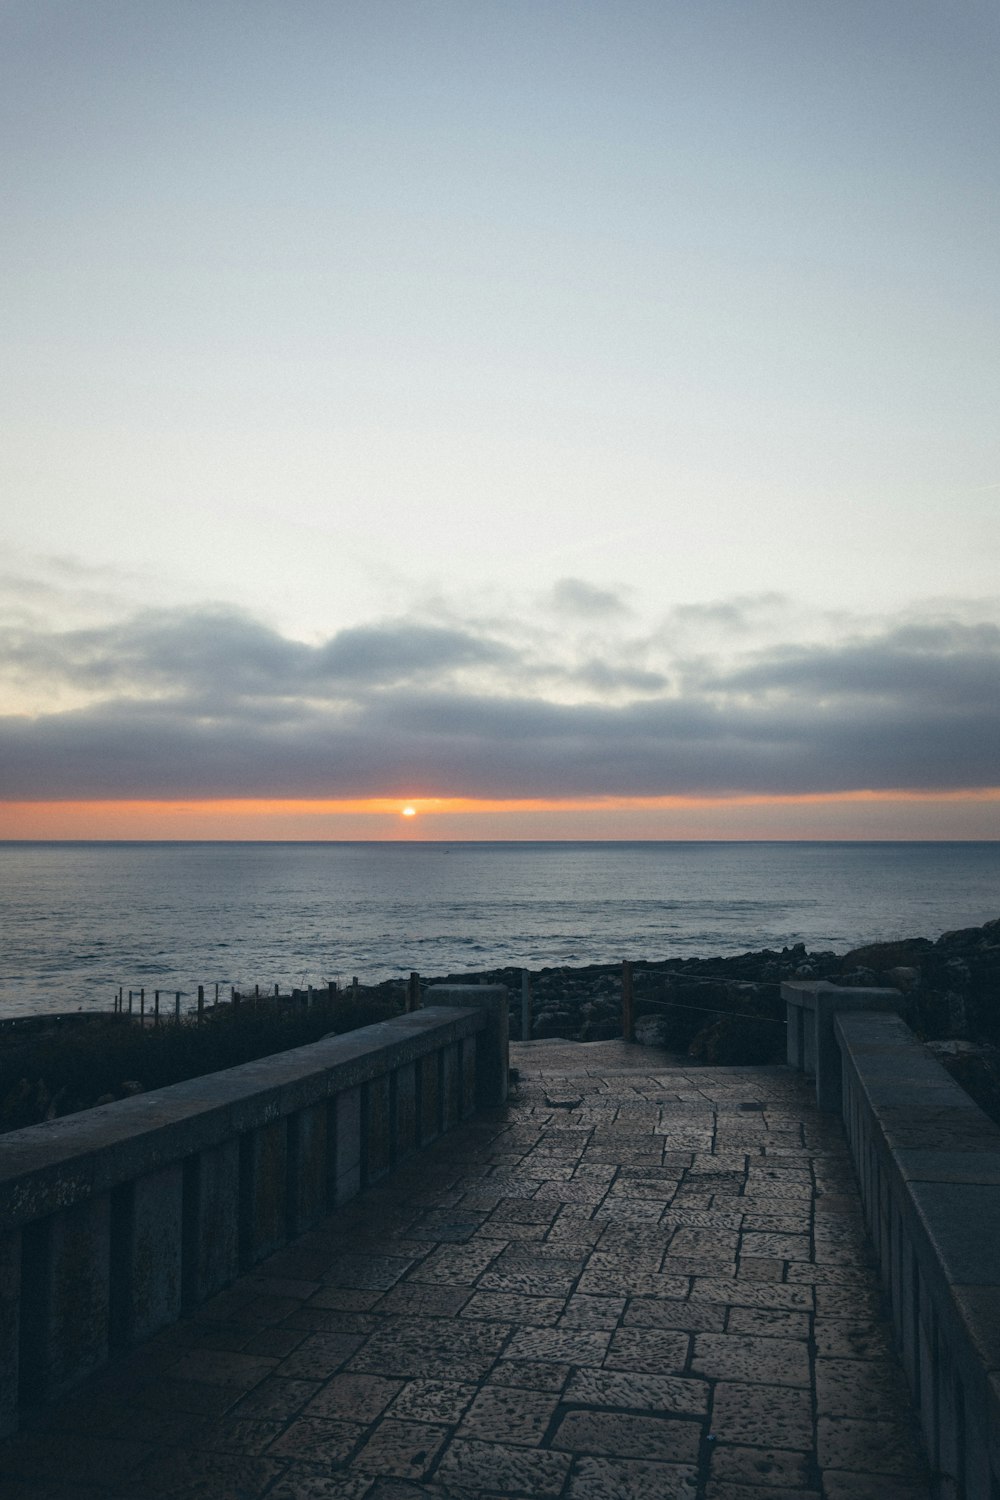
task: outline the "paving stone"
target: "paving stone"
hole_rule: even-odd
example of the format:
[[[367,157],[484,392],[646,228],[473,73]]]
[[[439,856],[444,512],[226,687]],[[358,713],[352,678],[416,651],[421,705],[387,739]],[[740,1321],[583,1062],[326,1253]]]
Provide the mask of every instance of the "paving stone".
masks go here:
[[[340,1255],[328,1268],[323,1280],[339,1288],[366,1289],[387,1289],[395,1284],[414,1264],[412,1258],[389,1256],[349,1254]]]
[[[754,1486],[765,1486],[782,1489],[808,1489],[812,1468],[807,1453],[719,1444],[713,1446],[710,1471],[711,1482],[726,1482]]]
[[[697,1487],[697,1472],[693,1467],[638,1460],[581,1457],[575,1460],[566,1496],[571,1500],[693,1500]]]
[[[896,1422],[877,1420],[870,1421],[819,1416],[817,1423],[817,1448],[821,1468],[876,1474],[886,1474],[911,1479],[920,1478],[923,1473],[923,1465],[911,1435]]]
[[[678,1331],[712,1331],[721,1332],[725,1325],[727,1310],[724,1304],[639,1297],[629,1299],[623,1318],[624,1326],[671,1329]]]
[[[810,1384],[808,1343],[780,1338],[765,1338],[734,1333],[700,1333],[695,1335],[691,1370],[706,1377],[758,1382],[762,1385],[778,1385],[808,1388]]]
[[[625,1296],[610,1296],[606,1297],[579,1294],[573,1296],[566,1302],[559,1326],[568,1327],[615,1328],[620,1321],[626,1305]]]
[[[488,1377],[490,1384],[522,1387],[528,1389],[557,1392],[562,1390],[570,1376],[571,1365],[564,1363],[505,1358],[495,1365]]]
[[[735,1279],[738,1273],[738,1267],[735,1261],[728,1262],[720,1260],[713,1260],[704,1256],[676,1256],[668,1254],[664,1262],[664,1272],[676,1277],[684,1275],[691,1277],[705,1275],[718,1279],[728,1278]]]
[[[301,1410],[316,1394],[321,1388],[321,1382],[283,1378],[275,1376],[267,1379],[242,1398],[232,1409],[233,1415],[242,1418],[273,1420],[286,1420]]]
[[[338,1476],[323,1474],[303,1465],[292,1464],[268,1493],[268,1500],[363,1500],[372,1492],[373,1480],[370,1475],[346,1475]]]
[[[733,1282],[706,1277],[694,1277],[691,1292],[692,1299],[730,1303],[731,1305],[805,1311],[812,1311],[814,1304],[814,1295],[812,1287],[758,1282],[749,1280]]]
[[[369,1374],[342,1373],[329,1380],[304,1408],[303,1415],[308,1418],[341,1419],[364,1423],[375,1421],[403,1388],[403,1382]]]
[[[594,1370],[588,1369],[573,1374],[562,1396],[563,1404],[639,1410],[643,1408],[659,1409],[676,1415],[703,1416],[708,1409],[709,1386],[703,1381],[629,1371]]]
[[[851,1168],[839,1128],[819,1121],[805,1082],[755,1069],[636,1072],[624,1043],[565,1048],[564,1078],[537,1063],[506,1110],[462,1127],[174,1328],[121,1359],[83,1395],[42,1417],[50,1434],[38,1472],[5,1476],[12,1500],[111,1500],[106,1473],[73,1444],[102,1437],[129,1443],[138,1468],[117,1470],[113,1500],[163,1500],[183,1494],[222,1500],[318,1500],[461,1500],[510,1495],[556,1500],[817,1500],[818,1467],[806,1352],[814,1319],[820,1421],[826,1500],[927,1500],[897,1366],[889,1351]],[[545,1106],[545,1092],[580,1098],[569,1111]],[[579,1066],[607,1053],[616,1067]]]
[[[178,1445],[209,1451],[257,1455],[264,1453],[283,1429],[285,1423],[274,1420],[262,1420],[240,1419],[227,1416],[217,1421],[199,1425],[199,1430],[194,1438]]]
[[[813,1489],[778,1487],[770,1485],[759,1486],[727,1481],[718,1482],[710,1481],[705,1490],[705,1500],[821,1500],[820,1491]]]
[[[531,1390],[493,1385],[485,1387],[480,1391],[462,1420],[457,1433],[458,1438],[502,1442],[533,1447],[541,1443],[559,1403],[559,1396]]]
[[[729,1309],[726,1326],[727,1332],[773,1338],[807,1340],[810,1332],[808,1314],[804,1312],[734,1306]]]
[[[556,1500],[563,1488],[570,1466],[570,1457],[566,1454],[456,1438],[447,1447],[435,1475],[443,1484],[451,1483],[486,1494],[512,1495],[536,1497],[540,1500]]]
[[[632,1295],[681,1299],[687,1297],[691,1284],[691,1278],[685,1274],[664,1275],[654,1272],[640,1272],[630,1271],[628,1277],[628,1290]],[[621,1268],[592,1270],[588,1265],[576,1285],[576,1291],[590,1295],[619,1295],[623,1288],[623,1276]]]
[[[608,1349],[612,1335],[603,1330],[549,1329],[515,1331],[505,1351],[505,1358],[550,1361],[587,1365],[600,1365]]]
[[[847,1320],[826,1318],[817,1316],[814,1321],[814,1333],[817,1355],[821,1357],[866,1360],[882,1360],[888,1356],[890,1347],[885,1327],[870,1321],[862,1323]]]
[[[278,1375],[294,1379],[325,1379],[343,1365],[365,1342],[362,1336],[331,1333],[318,1333],[307,1337],[274,1371]]]
[[[598,1454],[621,1458],[637,1458],[665,1462],[693,1464],[697,1462],[701,1431],[700,1423],[665,1416],[590,1410],[569,1412],[562,1418],[551,1441],[551,1447],[579,1453]]]
[[[495,1322],[503,1321],[531,1326],[551,1326],[556,1324],[562,1314],[566,1304],[563,1298],[542,1296],[536,1297],[497,1291],[486,1290],[474,1292],[468,1299],[461,1313],[462,1318],[483,1319]]]
[[[377,1427],[372,1435],[351,1461],[353,1468],[379,1475],[392,1475],[404,1478],[421,1479],[428,1473],[450,1432],[448,1426],[422,1423],[386,1418]]]
[[[575,1269],[567,1272],[552,1270],[535,1271],[497,1265],[486,1272],[479,1279],[476,1290],[514,1293],[527,1296],[555,1297],[565,1299],[574,1288],[579,1274]]]
[[[467,1286],[433,1285],[405,1281],[394,1285],[377,1303],[377,1313],[397,1313],[407,1315],[451,1317],[457,1314],[469,1299],[470,1290]]]
[[[472,1285],[500,1253],[501,1246],[493,1242],[478,1242],[460,1248],[448,1246],[437,1250],[412,1270],[407,1278],[409,1282],[454,1285]]]
[[[453,1424],[458,1422],[472,1401],[478,1389],[476,1385],[461,1382],[419,1379],[405,1383],[388,1408],[389,1414],[395,1418],[433,1423]]]
[[[299,1417],[271,1445],[269,1457],[286,1457],[337,1466],[346,1462],[366,1431],[364,1424],[343,1420]]]
[[[621,1328],[614,1332],[604,1363],[606,1368],[654,1373],[681,1373],[686,1364],[690,1339],[686,1333],[647,1328]]]
[[[710,1429],[718,1441],[742,1445],[781,1448],[807,1451],[813,1448],[812,1400],[810,1392],[793,1388],[720,1381],[714,1389],[710,1421]]]
[[[934,1492],[927,1476],[906,1480],[873,1473],[853,1473],[841,1471],[827,1471],[823,1477],[825,1500],[886,1500],[929,1500]]]
[[[310,1299],[308,1306],[322,1308],[358,1312],[365,1312],[380,1301],[382,1294],[377,1290],[325,1286]]]
[[[670,1241],[663,1269],[669,1273],[674,1256],[730,1262],[734,1260],[740,1237],[737,1231],[713,1227],[702,1228],[686,1226],[676,1229]]]
[[[837,1417],[897,1419],[906,1415],[911,1405],[910,1397],[901,1372],[895,1362],[817,1358],[815,1368],[817,1409],[820,1416]]]
[[[290,1348],[284,1350],[285,1356],[304,1340],[307,1333],[355,1333],[368,1334],[378,1326],[378,1319],[374,1314],[343,1311],[335,1309],[314,1308],[307,1305],[291,1315],[280,1329],[262,1330],[263,1334],[281,1333],[285,1330],[298,1336]]]
[[[815,1302],[817,1316],[849,1319],[867,1318],[874,1322],[878,1321],[880,1301],[876,1286],[872,1283],[849,1289],[836,1286],[818,1285],[812,1286]],[[799,1289],[789,1286],[786,1290],[791,1291]]]
[[[170,1367],[169,1374],[172,1379],[216,1385],[233,1386],[245,1390],[250,1389],[279,1366],[278,1359],[204,1349],[188,1352]]]

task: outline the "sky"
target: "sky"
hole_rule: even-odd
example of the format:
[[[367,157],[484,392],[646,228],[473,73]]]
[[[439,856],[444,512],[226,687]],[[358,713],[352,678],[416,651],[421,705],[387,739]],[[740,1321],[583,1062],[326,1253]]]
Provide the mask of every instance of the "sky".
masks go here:
[[[0,539],[0,838],[1000,838],[1000,276],[1000,12],[994,0],[681,0],[5,0],[0,10],[0,151],[6,194],[0,230]]]

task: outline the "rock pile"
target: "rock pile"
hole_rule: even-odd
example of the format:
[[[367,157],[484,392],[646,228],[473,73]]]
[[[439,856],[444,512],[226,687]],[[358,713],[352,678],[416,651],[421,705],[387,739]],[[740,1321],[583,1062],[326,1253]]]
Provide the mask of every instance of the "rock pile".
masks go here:
[[[949,932],[937,939],[915,938],[870,945],[842,954],[826,951],[808,952],[803,943],[731,956],[635,961],[632,966],[636,1041],[663,1046],[708,1064],[755,1063],[781,1060],[785,1055],[784,1006],[779,993],[783,979],[813,979],[851,986],[887,985],[900,989],[908,998],[907,1019],[922,1038],[960,1038],[1000,1045],[1000,922],[999,918],[978,927]],[[532,1038],[562,1037],[571,1040],[601,1040],[621,1035],[621,964],[600,964],[581,967],[547,967],[530,972]],[[512,995],[512,1033],[517,1035],[522,970],[505,968],[445,977],[450,983],[504,983]]]

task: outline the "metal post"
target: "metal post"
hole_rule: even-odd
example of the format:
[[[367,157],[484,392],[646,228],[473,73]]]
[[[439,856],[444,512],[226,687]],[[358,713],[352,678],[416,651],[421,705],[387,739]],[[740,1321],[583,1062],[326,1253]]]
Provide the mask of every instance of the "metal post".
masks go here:
[[[530,976],[528,970],[522,970],[521,979],[521,1021],[522,1041],[526,1042],[530,1040],[531,1026],[531,987]]]
[[[140,990],[140,1020],[144,1022],[145,1006],[145,990],[143,986]]]
[[[623,1037],[626,1042],[634,1042],[633,971],[632,962],[623,959],[622,964],[622,1027]]]
[[[198,985],[197,990],[197,1009],[198,1021],[202,1022],[204,1011],[204,985]]]
[[[159,1025],[160,1017],[160,992],[158,988],[154,992],[154,1025]]]
[[[175,1017],[176,1021],[180,1022],[180,1010],[181,992],[177,991],[175,994]]]
[[[217,1008],[219,1001],[219,984],[217,981],[215,984],[215,994],[214,1003]]]

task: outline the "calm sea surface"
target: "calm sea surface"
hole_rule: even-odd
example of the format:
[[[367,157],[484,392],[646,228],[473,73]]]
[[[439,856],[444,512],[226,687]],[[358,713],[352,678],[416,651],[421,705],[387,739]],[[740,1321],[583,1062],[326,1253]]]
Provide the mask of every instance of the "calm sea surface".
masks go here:
[[[506,965],[547,965],[731,953],[802,942],[812,949],[846,950],[863,942],[942,932],[1000,916],[1000,843],[602,843],[445,843],[276,843],[0,843],[0,1016],[64,1010],[109,1008],[117,986],[192,992],[199,983],[285,985],[349,979],[376,980],[417,970],[428,976]]]

